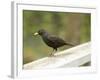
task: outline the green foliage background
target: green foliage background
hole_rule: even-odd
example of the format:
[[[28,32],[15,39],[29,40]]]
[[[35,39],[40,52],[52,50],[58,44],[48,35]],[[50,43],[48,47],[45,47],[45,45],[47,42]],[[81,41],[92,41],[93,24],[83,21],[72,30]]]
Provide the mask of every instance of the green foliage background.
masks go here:
[[[43,57],[47,56],[52,52],[52,48],[48,47],[42,40],[40,36],[34,36],[32,35],[40,29],[44,29],[48,31],[50,33],[58,36],[64,39],[65,41],[73,44],[76,45],[89,41],[90,41],[91,19],[91,14],[87,13],[81,13],[61,12],[57,12],[41,11],[35,11],[27,10],[23,10],[23,56],[24,54],[23,59],[23,64],[30,62]],[[68,46],[65,46],[61,48],[59,49],[62,50],[69,48]]]

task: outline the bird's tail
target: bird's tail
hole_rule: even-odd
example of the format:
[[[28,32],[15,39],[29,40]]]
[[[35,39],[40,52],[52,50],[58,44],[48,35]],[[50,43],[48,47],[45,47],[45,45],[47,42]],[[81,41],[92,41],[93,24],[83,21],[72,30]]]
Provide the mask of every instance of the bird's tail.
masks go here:
[[[66,43],[66,45],[72,46],[76,46],[70,43]]]

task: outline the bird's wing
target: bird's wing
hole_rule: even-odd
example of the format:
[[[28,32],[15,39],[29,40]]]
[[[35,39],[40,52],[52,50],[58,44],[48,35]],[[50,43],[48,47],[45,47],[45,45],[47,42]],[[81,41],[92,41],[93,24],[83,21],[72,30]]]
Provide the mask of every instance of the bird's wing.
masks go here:
[[[51,42],[58,43],[64,43],[66,42],[62,39],[58,37],[51,35],[53,36],[48,36],[48,38]]]

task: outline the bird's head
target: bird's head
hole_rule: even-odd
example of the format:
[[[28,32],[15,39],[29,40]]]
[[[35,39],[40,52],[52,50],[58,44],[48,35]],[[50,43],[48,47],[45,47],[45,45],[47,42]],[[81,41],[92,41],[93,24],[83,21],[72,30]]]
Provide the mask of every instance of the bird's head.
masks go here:
[[[43,29],[41,29],[37,32],[33,34],[36,35],[42,35],[46,33],[47,32]]]

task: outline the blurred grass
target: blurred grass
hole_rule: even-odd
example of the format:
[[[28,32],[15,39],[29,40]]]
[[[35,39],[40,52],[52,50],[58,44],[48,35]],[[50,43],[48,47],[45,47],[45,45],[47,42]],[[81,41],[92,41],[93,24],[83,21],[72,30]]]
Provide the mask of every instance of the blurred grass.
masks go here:
[[[62,38],[66,41],[75,45],[77,45],[85,42],[90,41],[91,35],[90,36],[91,28],[91,15],[88,13],[80,13],[58,12],[39,11],[23,10],[23,45],[24,43],[23,48],[23,64],[33,61],[40,58],[44,57],[48,55],[52,52],[52,48],[48,47],[42,40],[40,36],[33,36],[33,33],[37,32],[38,30],[42,28],[46,30],[52,34],[56,35]],[[59,49],[62,50],[69,48],[70,47],[65,46]]]

